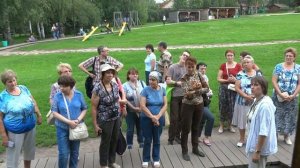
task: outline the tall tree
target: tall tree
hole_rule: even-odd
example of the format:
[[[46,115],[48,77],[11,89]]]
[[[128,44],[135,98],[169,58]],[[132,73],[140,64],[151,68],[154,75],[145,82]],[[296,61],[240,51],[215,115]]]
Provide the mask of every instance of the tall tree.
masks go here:
[[[202,7],[203,5],[203,0],[189,0],[189,8],[194,9],[198,9]]]
[[[188,0],[174,0],[174,8],[177,9],[187,9],[188,7]]]

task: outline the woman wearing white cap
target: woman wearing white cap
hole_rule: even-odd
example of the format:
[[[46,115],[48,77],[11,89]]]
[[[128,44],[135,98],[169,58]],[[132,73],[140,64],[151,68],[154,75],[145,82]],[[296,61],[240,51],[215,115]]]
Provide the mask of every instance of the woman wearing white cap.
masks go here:
[[[115,163],[116,157],[116,149],[118,136],[120,125],[120,118],[119,107],[120,109],[119,100],[119,92],[118,85],[114,82],[112,82],[116,72],[115,69],[108,64],[103,64],[101,68],[102,77],[100,82],[96,84],[92,92],[92,96],[91,100],[92,104],[92,120],[94,128],[95,133],[99,136],[101,135],[101,141],[99,153],[100,157],[100,164],[101,168],[108,168],[108,166],[114,168],[120,168],[120,166]]]
[[[160,158],[160,138],[165,121],[164,114],[167,109],[167,102],[166,93],[165,89],[158,85],[160,80],[161,76],[157,71],[152,71],[149,75],[149,85],[142,90],[140,103],[140,107],[143,112],[140,116],[142,130],[143,130],[144,141],[143,156],[142,161],[143,159],[142,167],[147,168],[150,161],[150,157],[151,143],[153,140],[152,157],[154,164],[153,164],[155,168],[161,167],[159,162]]]

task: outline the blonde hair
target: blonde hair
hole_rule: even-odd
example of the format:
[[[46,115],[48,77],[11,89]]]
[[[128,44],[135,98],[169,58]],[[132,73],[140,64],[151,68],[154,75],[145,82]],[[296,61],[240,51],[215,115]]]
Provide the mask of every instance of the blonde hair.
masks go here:
[[[243,60],[242,62],[243,64],[246,59],[252,62],[253,64],[254,62],[254,60],[252,56],[250,55],[246,55],[243,59]]]
[[[62,68],[66,68],[72,71],[72,68],[70,64],[66,63],[61,63],[57,66],[57,70],[58,74],[59,74],[63,73],[61,72]]]
[[[4,71],[1,75],[1,80],[4,85],[5,85],[7,81],[13,79],[13,78],[17,79],[16,73],[12,70],[10,69],[8,69]]]

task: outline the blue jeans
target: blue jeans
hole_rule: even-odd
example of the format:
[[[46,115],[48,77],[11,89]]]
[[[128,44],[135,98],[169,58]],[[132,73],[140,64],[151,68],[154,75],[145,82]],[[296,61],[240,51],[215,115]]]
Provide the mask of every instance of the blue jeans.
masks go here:
[[[205,131],[204,135],[207,136],[211,136],[213,127],[214,125],[214,117],[212,113],[209,109],[209,107],[204,107],[202,119],[200,123],[199,134],[199,138],[201,135],[201,133],[203,129],[204,125],[205,125]]]
[[[160,138],[162,131],[163,126],[154,126],[150,118],[146,117],[141,117],[141,124],[143,132],[144,139],[143,156],[143,162],[150,162],[150,157],[151,145],[153,139],[152,155],[153,162],[161,160],[160,159]]]
[[[138,142],[139,144],[143,143],[143,138],[142,131],[140,123],[141,123],[137,113],[135,112],[128,111],[126,118],[127,127],[127,131],[126,135],[127,145],[133,145],[133,139],[134,131],[134,127],[136,127],[137,137]]]
[[[58,127],[56,127],[56,131],[58,148],[59,155],[58,156],[58,167],[61,168],[67,168],[68,162],[68,158],[69,160],[69,168],[77,168],[78,160],[79,153],[80,141],[73,141],[69,140],[69,130]]]
[[[145,75],[146,83],[147,87],[149,84],[149,77],[150,71],[145,71]]]

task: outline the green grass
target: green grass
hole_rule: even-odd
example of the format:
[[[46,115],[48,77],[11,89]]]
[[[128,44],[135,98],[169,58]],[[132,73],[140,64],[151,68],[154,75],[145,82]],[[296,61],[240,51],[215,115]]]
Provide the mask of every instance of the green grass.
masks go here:
[[[45,50],[68,49],[95,48],[100,45],[106,45],[110,47],[144,47],[147,43],[151,43],[155,45],[160,41],[166,41],[170,45],[186,45],[205,44],[228,43],[253,42],[280,40],[286,40],[299,39],[300,37],[299,31],[300,23],[296,21],[300,19],[300,15],[283,15],[281,16],[262,16],[242,17],[238,19],[230,19],[216,20],[204,22],[193,22],[174,24],[162,26],[154,26],[160,24],[151,24],[148,28],[147,25],[140,29],[133,30],[130,32],[125,32],[125,34],[120,37],[116,34],[94,36],[85,42],[81,42],[81,39],[60,40],[47,43],[40,43],[20,49],[25,51],[36,50]]]
[[[20,56],[0,57],[0,69],[1,73],[5,69],[9,68],[17,72],[18,78],[18,84],[26,85],[30,90],[32,94],[35,98],[40,108],[42,114],[45,116],[49,109],[49,105],[48,103],[51,84],[57,80],[56,65],[62,62],[67,62],[71,64],[73,68],[73,75],[77,82],[76,86],[80,91],[84,92],[84,82],[86,75],[77,68],[77,65],[82,61],[92,56],[95,56],[96,53],[65,53],[61,54],[53,54],[29,56]],[[218,104],[218,83],[216,79],[217,74],[220,64],[225,61],[224,52],[226,48],[212,48],[210,49],[195,49],[191,50],[193,56],[197,57],[197,61],[205,61],[208,65],[208,70],[207,74],[210,79],[210,85],[213,91],[214,95],[211,106],[211,110],[214,114],[216,119],[215,125],[217,125],[219,121]],[[244,50],[251,52],[256,62],[263,72],[266,78],[270,81],[272,72],[275,65],[283,61],[283,53],[284,49],[290,46],[296,48],[300,48],[300,44],[285,44],[283,45],[274,45],[250,47],[242,47],[234,48],[238,53]],[[127,70],[131,67],[135,67],[139,69],[140,73],[140,78],[144,80],[144,65],[143,61],[146,55],[144,51],[128,51],[124,52],[111,52],[111,55],[124,63],[125,68],[118,74],[124,83]],[[55,127],[49,126],[46,123],[46,118],[44,117],[42,126],[37,126],[37,142],[38,146],[50,146],[56,143]],[[86,119],[87,124],[89,127],[90,135],[94,137],[90,111],[89,109]],[[174,62],[178,62],[178,57],[184,49],[178,49],[176,50],[170,50],[174,58]],[[269,94],[271,94],[272,88],[271,83],[269,86]],[[86,100],[90,109],[90,102],[87,98]],[[0,90],[4,89],[4,85],[0,85]],[[0,150],[4,151],[1,147]]]

